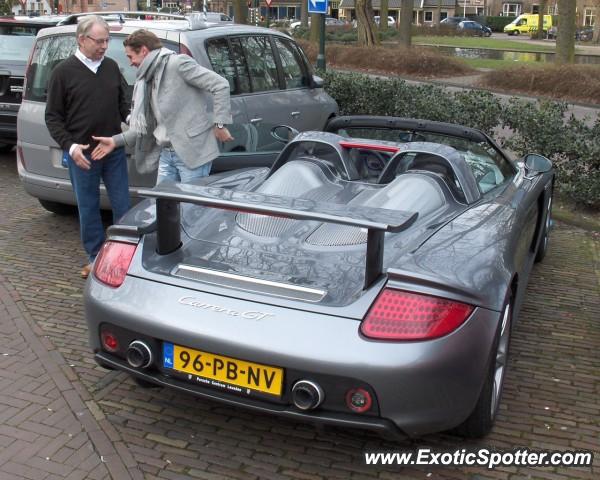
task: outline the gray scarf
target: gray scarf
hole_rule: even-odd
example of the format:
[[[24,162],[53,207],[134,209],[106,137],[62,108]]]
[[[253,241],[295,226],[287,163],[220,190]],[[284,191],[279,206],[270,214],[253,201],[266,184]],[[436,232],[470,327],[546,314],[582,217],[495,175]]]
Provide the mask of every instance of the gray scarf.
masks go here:
[[[150,88],[152,80],[156,74],[161,74],[169,58],[174,52],[165,48],[161,48],[152,51],[145,57],[136,74],[136,81],[134,87],[132,112],[130,120],[130,128],[137,132],[139,136],[146,136],[152,133],[156,127],[156,120],[151,108],[151,99]]]

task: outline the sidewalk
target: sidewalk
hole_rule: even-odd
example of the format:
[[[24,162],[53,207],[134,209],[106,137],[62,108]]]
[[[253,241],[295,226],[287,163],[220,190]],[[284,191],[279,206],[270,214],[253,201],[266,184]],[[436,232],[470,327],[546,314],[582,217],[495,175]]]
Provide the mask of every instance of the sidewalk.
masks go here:
[[[136,469],[136,462],[126,456],[127,450],[119,447],[119,436],[103,416],[62,356],[33,321],[22,305],[19,294],[9,286],[9,282],[0,274],[0,405],[0,478],[41,480],[60,479],[122,479],[143,478]]]

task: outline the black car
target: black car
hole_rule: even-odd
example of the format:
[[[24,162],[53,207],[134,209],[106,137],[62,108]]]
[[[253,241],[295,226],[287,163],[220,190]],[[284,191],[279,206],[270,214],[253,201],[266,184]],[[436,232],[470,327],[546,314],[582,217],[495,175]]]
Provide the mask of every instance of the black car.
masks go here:
[[[469,20],[459,22],[456,27],[458,32],[467,35],[480,36],[484,36],[488,37],[492,35],[492,31],[490,27],[481,24],[475,21]]]
[[[43,28],[56,25],[63,17],[56,16],[18,17],[9,16],[0,18],[0,150],[10,150],[16,143],[17,136],[16,131],[16,125],[17,113],[22,100],[24,76],[27,63],[31,49],[34,43],[37,32]]]
[[[594,27],[592,26],[588,26],[577,29],[576,34],[576,40],[583,41],[592,41],[594,32]]]
[[[445,18],[440,21],[440,25],[452,26],[456,27],[460,22],[469,20],[469,18],[462,16],[450,16]]]

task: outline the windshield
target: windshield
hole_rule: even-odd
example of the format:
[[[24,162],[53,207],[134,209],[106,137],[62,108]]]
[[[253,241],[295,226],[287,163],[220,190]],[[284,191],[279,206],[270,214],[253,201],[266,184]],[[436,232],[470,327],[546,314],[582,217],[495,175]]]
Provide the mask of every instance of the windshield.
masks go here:
[[[10,31],[6,32],[7,28],[2,28],[0,31],[0,59],[4,61],[18,61],[27,62],[30,51],[35,41],[35,32],[29,34],[25,32],[19,33]]]
[[[481,193],[486,193],[501,184],[514,175],[515,171],[511,164],[490,144],[486,142],[480,142],[456,136],[424,131],[415,131],[397,128],[349,127],[344,127],[334,133],[351,138],[358,138],[390,141],[398,143],[415,142],[428,142],[450,146],[460,153],[473,174]],[[365,162],[368,170],[373,170],[374,160],[367,158]],[[379,155],[379,160],[384,163],[377,169],[382,170],[386,160],[383,156]]]

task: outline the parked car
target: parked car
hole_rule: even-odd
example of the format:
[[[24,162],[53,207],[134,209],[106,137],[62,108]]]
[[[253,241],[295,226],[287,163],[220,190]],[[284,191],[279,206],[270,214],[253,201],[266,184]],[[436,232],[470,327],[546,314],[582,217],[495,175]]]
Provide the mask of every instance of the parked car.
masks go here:
[[[344,27],[349,26],[349,23],[343,20],[332,17],[325,17],[325,26],[329,28]],[[295,21],[290,24],[290,29],[294,30],[301,27],[301,21]],[[308,19],[308,26],[310,27],[311,23],[310,16]]]
[[[388,27],[395,27],[396,25],[396,21],[393,16],[389,16],[387,17],[388,21]],[[378,16],[374,16],[374,19],[377,26],[381,25],[380,24],[380,16],[376,15]]]
[[[300,132],[286,145],[271,168],[249,168],[207,177],[190,184],[164,184],[138,192],[147,199],[137,205],[109,232],[84,291],[87,327],[95,360],[102,366],[127,372],[142,385],[159,385],[229,404],[302,421],[319,422],[415,436],[456,427],[460,434],[476,438],[489,432],[498,413],[513,327],[518,317],[533,263],[542,259],[548,247],[554,174],[550,160],[533,153],[514,163],[484,132],[452,124],[385,117],[335,117],[324,132]]]
[[[593,39],[593,35],[594,27],[592,26],[582,27],[577,29],[575,33],[575,39],[579,41],[590,41]],[[547,39],[556,39],[558,34],[558,29],[556,26],[552,26],[547,33]]]
[[[124,37],[140,28],[150,29],[161,39],[165,47],[194,57],[200,64],[217,72],[229,81],[234,125],[230,130],[236,140],[222,145],[223,155],[214,162],[213,172],[255,164],[269,165],[282,147],[274,143],[265,125],[286,124],[300,131],[324,127],[329,118],[337,114],[337,103],[324,91],[322,79],[314,76],[305,55],[292,38],[278,31],[246,25],[194,23],[185,19],[173,18],[169,20],[126,20],[112,24],[108,55],[117,61],[132,92],[136,69],[130,66],[122,45]],[[45,124],[44,115],[48,81],[53,67],[76,50],[75,23],[43,30],[37,38],[28,68],[26,87],[22,107],[18,116],[18,142],[17,155],[19,175],[25,190],[38,199],[44,208],[57,213],[72,210],[64,205],[76,205],[67,169],[62,164],[63,152],[50,136]],[[141,175],[132,167],[128,173],[132,193],[137,187],[155,184],[155,174]],[[109,207],[108,198],[102,186],[101,202],[104,209]]]
[[[467,17],[462,16],[450,16],[445,18],[440,21],[440,25],[444,26],[455,26],[459,24],[461,22],[471,20]]]
[[[55,25],[64,17],[54,16],[39,16],[35,17],[13,16],[0,17],[0,151],[7,151],[12,149],[17,140],[17,114],[22,100],[24,76],[28,58],[37,33],[40,29]]]
[[[592,41],[594,32],[594,27],[592,26],[586,26],[584,27],[578,28],[576,32],[576,40],[588,42],[586,41]]]
[[[481,24],[475,21],[468,20],[466,21],[462,21],[457,24],[457,32],[468,35],[479,36],[484,36],[488,37],[492,35],[492,31],[490,27]]]

